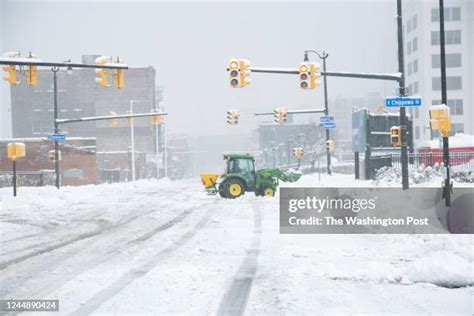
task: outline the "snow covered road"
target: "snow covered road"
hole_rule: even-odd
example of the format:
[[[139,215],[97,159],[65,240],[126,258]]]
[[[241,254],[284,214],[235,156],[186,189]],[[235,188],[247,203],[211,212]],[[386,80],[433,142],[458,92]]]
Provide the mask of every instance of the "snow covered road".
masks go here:
[[[54,188],[21,188],[16,199],[10,197],[10,189],[0,189],[0,299],[60,299],[60,314],[86,315],[91,314],[285,314],[386,313],[411,314],[473,314],[474,308],[473,237],[464,235],[279,235],[278,198],[258,198],[250,194],[236,200],[226,200],[204,194],[197,179],[171,182],[167,180],[79,187],[66,187],[58,191]],[[313,178],[305,177],[300,183],[314,182]]]

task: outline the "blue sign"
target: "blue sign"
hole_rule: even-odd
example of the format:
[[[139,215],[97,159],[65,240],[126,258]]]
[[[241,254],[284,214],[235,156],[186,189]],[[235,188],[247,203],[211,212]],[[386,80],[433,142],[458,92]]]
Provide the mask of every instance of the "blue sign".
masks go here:
[[[64,134],[52,134],[48,136],[51,141],[65,141],[66,139],[66,135]]]
[[[328,123],[324,123],[322,124],[325,129],[335,129],[336,127],[336,123],[334,122],[326,122]]]
[[[388,107],[417,107],[422,105],[422,101],[421,98],[417,97],[387,97],[389,98],[385,98],[385,106]]]
[[[321,116],[320,119],[320,123],[334,122],[332,121],[334,121],[334,117],[332,116]]]

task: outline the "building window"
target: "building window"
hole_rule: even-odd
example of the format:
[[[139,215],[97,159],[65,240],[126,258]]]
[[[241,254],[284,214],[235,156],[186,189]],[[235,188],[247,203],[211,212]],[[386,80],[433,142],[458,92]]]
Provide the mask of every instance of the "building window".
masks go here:
[[[420,139],[420,128],[419,126],[415,126],[415,137],[416,139]]]
[[[413,42],[409,41],[407,43],[407,54],[410,54],[412,51],[412,43]]]
[[[417,38],[416,36],[413,40],[412,49],[413,52],[417,51],[417,45],[418,47],[417,42]]]
[[[461,54],[459,53],[453,53],[451,54],[446,54],[446,67],[448,68],[461,67],[462,65],[461,58]],[[433,54],[432,57],[432,68],[439,68],[441,67],[440,62],[440,54]]]
[[[417,80],[415,83],[414,81],[413,88],[413,94],[417,94],[419,91],[419,84]]]
[[[408,75],[411,75],[413,71],[412,70],[412,63],[408,63],[407,65],[407,69]]]
[[[412,29],[412,23],[411,25],[412,21],[410,20],[408,20],[407,23],[407,33],[408,35],[411,31]]]
[[[414,60],[413,63],[413,73],[417,73],[418,71],[418,60]]]
[[[461,19],[461,11],[460,7],[448,7],[444,8],[444,17],[445,21],[460,21]],[[432,22],[439,22],[440,18],[439,9],[434,7],[431,11],[431,18]]]
[[[462,77],[460,76],[447,76],[446,80],[447,90],[458,90],[462,89]],[[433,77],[432,80],[432,89],[435,91],[440,91],[441,89],[441,78],[439,77]]]
[[[415,109],[415,118],[419,118],[419,109],[417,106]]]
[[[464,133],[464,124],[462,123],[453,123],[452,126],[450,133],[450,136],[452,136],[456,134],[457,133]]]
[[[463,115],[463,100],[461,99],[451,99],[449,100],[448,101],[448,106],[450,109],[450,114],[453,115]],[[441,100],[433,100],[433,105],[437,105],[441,104]]]
[[[460,44],[461,42],[461,30],[451,30],[449,31],[445,31],[445,44],[448,45]],[[440,32],[438,31],[431,31],[431,43],[434,47],[434,45],[439,45],[440,43]]]
[[[413,88],[413,84],[409,84],[408,87],[408,91],[406,91],[407,96],[408,95],[412,95],[413,93],[412,94]]]
[[[417,15],[415,15],[414,17],[413,15],[412,22],[412,28],[414,31],[417,27]]]

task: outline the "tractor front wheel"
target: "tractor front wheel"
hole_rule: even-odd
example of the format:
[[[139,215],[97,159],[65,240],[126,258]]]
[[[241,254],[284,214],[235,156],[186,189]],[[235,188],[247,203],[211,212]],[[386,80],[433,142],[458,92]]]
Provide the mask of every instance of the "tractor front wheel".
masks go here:
[[[273,197],[275,194],[275,189],[271,187],[264,187],[261,191],[261,195],[267,197]]]
[[[227,180],[224,187],[224,191],[226,195],[227,198],[234,199],[244,194],[245,190],[245,188],[244,184],[241,180],[237,179],[230,179],[228,180]]]

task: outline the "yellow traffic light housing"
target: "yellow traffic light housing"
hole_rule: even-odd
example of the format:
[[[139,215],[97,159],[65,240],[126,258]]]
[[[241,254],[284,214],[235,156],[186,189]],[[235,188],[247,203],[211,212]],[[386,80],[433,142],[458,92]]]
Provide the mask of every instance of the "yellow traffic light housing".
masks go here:
[[[239,111],[235,110],[228,110],[227,113],[227,123],[231,125],[236,125],[239,123],[240,113]]]
[[[390,130],[390,139],[392,146],[396,147],[400,147],[401,145],[401,127],[399,126],[392,126]]]
[[[250,66],[250,61],[243,59],[231,59],[228,67],[230,84],[234,88],[242,88],[246,86],[251,82],[249,77],[251,72],[249,68]]]
[[[14,65],[9,65],[11,66],[7,66],[3,67],[3,70],[7,73],[5,77],[2,78],[11,84],[16,84],[20,83],[18,82],[16,66]]]
[[[274,122],[278,124],[283,124],[287,122],[288,118],[288,109],[284,107],[279,107],[274,110]]]
[[[303,155],[304,153],[303,148],[299,147],[295,147],[297,148],[293,148],[293,154],[296,158],[300,159]]]
[[[37,66],[35,65],[28,65],[26,71],[26,80],[28,85],[36,86],[38,82],[37,77]]]
[[[100,68],[96,68],[95,71],[96,75],[95,80],[95,82],[104,87],[109,87],[111,84],[109,76],[110,76],[109,71],[109,69]],[[95,59],[95,61],[96,65],[104,65],[110,62],[110,57],[106,56],[101,56]]]
[[[11,161],[16,161],[17,159],[24,158],[26,154],[25,144],[17,142],[18,143],[9,143],[7,146],[7,155],[8,159],[13,160]]]
[[[150,124],[153,125],[162,125],[163,123],[163,116],[161,115],[154,115],[150,116]],[[161,110],[159,109],[151,109],[151,113],[161,113]]]
[[[313,62],[304,62],[299,65],[298,70],[299,74],[300,88],[305,89],[314,89],[320,86],[319,78],[321,77],[320,65]]]
[[[451,130],[451,125],[450,108],[444,104],[440,105],[431,106],[429,111],[430,115],[430,125],[432,130],[438,131],[445,137],[449,137],[449,133]]]
[[[123,89],[124,85],[124,73],[125,73],[124,69],[114,69],[113,72],[113,83],[114,87],[119,89]],[[118,57],[115,64],[121,65],[123,64],[123,60],[122,59]]]
[[[112,128],[116,128],[118,125],[118,120],[114,118],[113,117],[110,121],[110,125],[108,125]],[[110,111],[109,114],[111,116],[116,116],[117,114],[116,112]]]
[[[331,140],[327,140],[329,141],[326,141],[326,146],[330,154],[333,154],[335,151],[335,142]]]

